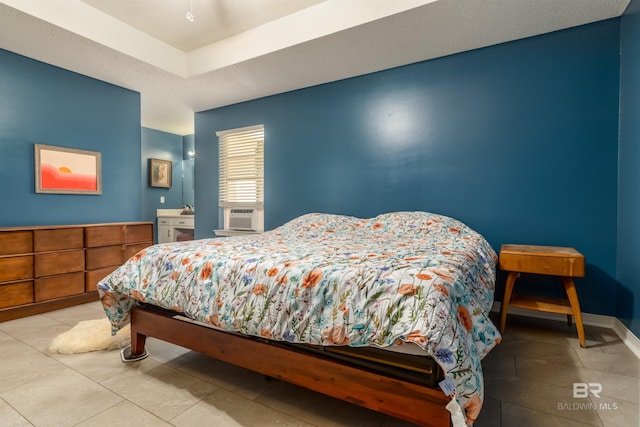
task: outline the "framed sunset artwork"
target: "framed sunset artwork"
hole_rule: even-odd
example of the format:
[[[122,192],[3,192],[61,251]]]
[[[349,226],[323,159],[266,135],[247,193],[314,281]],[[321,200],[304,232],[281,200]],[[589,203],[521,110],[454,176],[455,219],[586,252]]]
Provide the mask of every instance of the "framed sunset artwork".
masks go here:
[[[97,152],[38,144],[34,144],[35,166],[35,193],[99,195],[102,194],[101,169],[101,153]]]

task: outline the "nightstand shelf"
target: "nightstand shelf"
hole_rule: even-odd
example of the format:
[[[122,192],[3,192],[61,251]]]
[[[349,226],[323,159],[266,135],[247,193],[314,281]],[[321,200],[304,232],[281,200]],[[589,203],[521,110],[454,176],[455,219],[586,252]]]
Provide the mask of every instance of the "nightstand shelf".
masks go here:
[[[512,295],[512,296],[509,302],[509,307],[514,307],[545,312],[573,315],[573,311],[568,300],[544,297],[524,295]]]

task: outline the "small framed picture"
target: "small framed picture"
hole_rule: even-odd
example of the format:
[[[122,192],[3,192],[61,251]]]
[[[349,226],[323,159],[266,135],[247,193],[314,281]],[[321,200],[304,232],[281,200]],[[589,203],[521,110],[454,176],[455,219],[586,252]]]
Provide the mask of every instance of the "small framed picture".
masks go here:
[[[168,160],[164,160],[156,159],[151,158],[149,164],[149,182],[150,186],[155,187],[171,188],[172,182],[172,162]]]
[[[34,144],[35,172],[35,193],[64,194],[102,195],[101,171],[101,153],[99,152],[76,149],[38,144]]]

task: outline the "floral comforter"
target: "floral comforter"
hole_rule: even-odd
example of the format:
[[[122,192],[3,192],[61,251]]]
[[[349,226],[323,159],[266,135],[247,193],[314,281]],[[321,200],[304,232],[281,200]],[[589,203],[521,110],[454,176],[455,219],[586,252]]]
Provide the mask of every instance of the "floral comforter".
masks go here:
[[[277,340],[320,345],[385,346],[407,342],[415,343],[431,355],[455,384],[455,397],[465,412],[468,424],[475,420],[483,401],[483,381],[480,361],[500,340],[499,332],[487,316],[493,303],[496,253],[482,236],[454,218],[424,212],[395,212],[368,219],[326,214],[306,214],[274,230],[258,235],[208,239],[156,245],[141,251],[97,285],[101,300],[115,331],[128,323],[130,309],[140,301],[182,312],[185,316],[227,330]]]

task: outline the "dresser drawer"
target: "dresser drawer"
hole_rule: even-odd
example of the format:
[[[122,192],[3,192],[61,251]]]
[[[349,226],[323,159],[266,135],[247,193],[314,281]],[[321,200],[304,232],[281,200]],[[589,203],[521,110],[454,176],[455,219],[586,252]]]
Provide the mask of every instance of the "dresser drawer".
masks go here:
[[[69,251],[35,254],[35,276],[40,277],[73,272],[82,271],[84,270],[85,260],[84,250],[73,250]]]
[[[125,261],[127,260],[136,254],[140,251],[152,245],[152,243],[150,242],[147,242],[138,244],[130,245],[126,245]]]
[[[5,231],[0,233],[0,255],[6,255],[26,253],[32,252],[33,248],[32,231]]]
[[[35,292],[34,296],[35,302],[38,302],[62,297],[84,293],[85,289],[84,282],[84,273],[82,272],[63,274],[43,278],[35,279],[34,284]]]
[[[85,291],[87,292],[96,291],[98,282],[118,268],[118,266],[112,266],[103,268],[89,271],[86,271],[85,276]]]
[[[110,266],[117,266],[123,263],[125,251],[124,245],[118,245],[114,246],[108,246],[97,248],[88,248],[86,251],[86,269],[90,270]]]
[[[26,281],[22,282],[5,284],[0,284],[0,309],[15,306],[26,304],[33,303],[34,299],[33,281]]]
[[[34,251],[36,252],[53,251],[71,249],[80,249],[84,247],[84,233],[83,228],[62,228],[58,229],[34,230]]]
[[[86,247],[95,247],[113,245],[125,243],[125,225],[111,225],[107,226],[85,227],[85,243]]]
[[[126,243],[150,242],[153,241],[153,228],[152,224],[143,224],[139,225],[128,225],[126,229]]]
[[[33,265],[33,255],[23,255],[25,256],[5,257],[0,258],[0,282],[4,282],[25,279],[29,279],[34,276]]]

